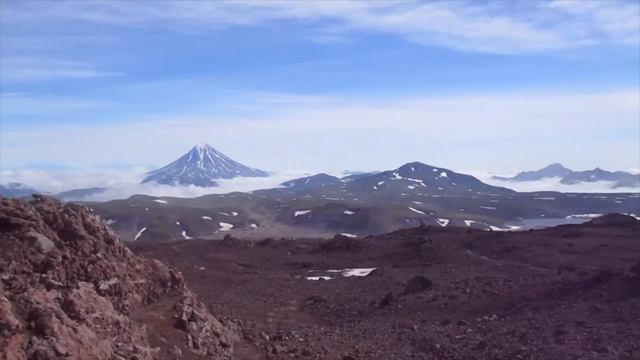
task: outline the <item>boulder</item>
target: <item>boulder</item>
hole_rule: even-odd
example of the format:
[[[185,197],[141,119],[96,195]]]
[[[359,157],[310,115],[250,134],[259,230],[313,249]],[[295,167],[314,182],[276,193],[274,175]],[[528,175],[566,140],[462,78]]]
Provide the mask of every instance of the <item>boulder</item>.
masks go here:
[[[404,288],[404,294],[411,294],[426,291],[431,289],[433,285],[431,281],[426,276],[418,275],[411,278],[406,284]]]

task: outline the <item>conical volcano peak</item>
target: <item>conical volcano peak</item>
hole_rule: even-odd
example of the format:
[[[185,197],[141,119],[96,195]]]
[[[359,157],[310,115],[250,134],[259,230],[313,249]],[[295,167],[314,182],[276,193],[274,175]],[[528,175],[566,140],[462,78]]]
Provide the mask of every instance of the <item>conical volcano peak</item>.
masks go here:
[[[217,150],[215,148],[208,144],[203,142],[196,145],[192,148],[192,150],[199,151],[212,151],[217,152]]]
[[[215,162],[219,161],[234,162],[233,160],[215,148],[205,143],[199,144],[193,147],[191,151],[187,154],[191,154],[190,160],[197,160]]]
[[[223,179],[229,179],[237,177],[261,177],[268,176],[267,172],[261,170],[248,167],[233,160],[206,143],[202,143],[195,146],[187,153],[172,163],[160,169],[155,170],[149,173],[142,183],[146,183],[153,182],[166,185],[193,185],[201,187],[207,187],[216,186],[216,180]]]
[[[564,166],[560,163],[553,163],[542,169],[555,170],[561,170],[563,171],[570,170]]]

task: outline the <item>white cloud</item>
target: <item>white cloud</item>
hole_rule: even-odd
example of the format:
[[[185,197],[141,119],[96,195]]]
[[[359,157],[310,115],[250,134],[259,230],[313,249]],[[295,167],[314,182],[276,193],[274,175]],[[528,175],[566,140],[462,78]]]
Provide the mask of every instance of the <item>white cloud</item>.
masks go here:
[[[146,183],[146,184],[129,183],[119,184],[111,187],[103,193],[84,199],[88,201],[106,201],[114,199],[118,199],[127,198],[135,194],[143,194],[153,196],[193,197],[211,194],[224,194],[234,192],[250,192],[254,190],[276,188],[286,181],[308,175],[308,173],[288,172],[284,173],[278,173],[268,177],[256,178],[238,178],[226,180],[218,180],[218,187],[206,188],[191,186],[170,186]]]
[[[555,0],[548,4],[549,8],[563,12],[571,17],[577,24],[573,24],[577,31],[588,32],[594,33],[598,32],[617,41],[637,46],[640,41],[640,3],[632,1],[595,1],[573,0]]]
[[[205,30],[233,26],[257,26],[265,23],[287,20],[310,24],[310,38],[323,42],[345,41],[345,35],[360,31],[394,34],[422,44],[444,46],[459,49],[495,53],[520,53],[572,48],[601,43],[618,43],[637,46],[640,36],[638,32],[640,4],[626,1],[600,1],[510,2],[441,1],[435,2],[409,1],[273,1],[244,1],[222,2],[194,1],[150,1],[143,4],[124,1],[78,1],[36,3],[37,11],[26,6],[6,6],[6,21],[24,21],[30,19],[69,19],[133,27],[159,25],[180,31],[199,29]]]
[[[45,81],[69,78],[84,79],[89,79],[108,76],[118,76],[123,75],[119,72],[99,70],[92,64],[85,62],[55,59],[40,57],[10,56],[3,56],[0,65],[0,78],[3,82],[18,81]]]
[[[70,170],[18,169],[2,169],[0,172],[0,183],[4,184],[12,182],[17,182],[40,191],[48,192],[53,194],[68,190],[81,188],[118,186],[120,184],[139,183],[147,169],[138,167],[127,169],[117,169],[88,170],[84,171],[78,170]]]
[[[124,199],[136,194],[141,194],[153,196],[187,197],[195,197],[210,194],[224,194],[234,192],[250,192],[254,190],[276,188],[286,181],[310,175],[314,172],[298,171],[275,173],[268,177],[248,178],[239,178],[227,180],[219,180],[217,187],[209,188],[204,188],[193,186],[171,186],[148,183],[140,184],[144,174],[150,169],[142,168],[118,169],[111,169],[85,171],[79,170],[66,170],[62,171],[21,169],[17,170],[4,170],[0,172],[1,183],[17,182],[39,191],[55,194],[68,190],[95,187],[107,187],[104,192],[80,199],[73,200],[94,201],[107,201],[117,199]],[[486,183],[525,192],[548,191],[600,193],[640,192],[640,188],[613,188],[613,183],[603,181],[570,185],[560,184],[560,178],[551,178],[538,181],[522,182],[514,182],[497,180],[492,178],[489,172],[469,172]],[[344,176],[344,173],[335,173],[334,176]]]
[[[640,187],[622,187],[614,188],[615,182],[600,181],[594,182],[585,182],[569,185],[561,183],[562,178],[548,178],[537,181],[515,182],[492,179],[490,176],[481,176],[475,175],[483,181],[492,185],[504,187],[523,192],[549,191],[568,192],[603,193],[625,193],[623,192],[635,193],[640,192]]]
[[[275,173],[268,177],[244,178],[238,178],[226,180],[218,180],[218,187],[206,188],[191,186],[171,186],[148,183],[140,184],[145,174],[149,169],[142,168],[119,169],[89,171],[75,170],[58,171],[21,169],[17,170],[4,170],[0,172],[0,183],[18,182],[36,190],[54,194],[69,190],[96,187],[106,187],[106,191],[81,199],[87,201],[106,201],[116,199],[124,199],[136,194],[143,194],[153,196],[193,197],[211,194],[224,194],[238,191],[243,192],[279,187],[282,182],[309,175],[309,173],[301,172],[289,172]]]
[[[614,169],[627,169],[640,163],[637,137],[640,108],[637,88],[616,91],[580,93],[552,92],[499,93],[475,95],[420,96],[409,99],[371,99],[297,98],[293,96],[268,96],[264,111],[247,96],[247,105],[254,108],[253,115],[184,117],[177,115],[141,120],[133,118],[116,122],[32,127],[26,126],[4,130],[0,156],[3,168],[7,169],[35,162],[61,163],[78,167],[92,167],[116,161],[138,164],[164,164],[172,161],[196,143],[207,142],[238,161],[253,167],[274,171],[305,169],[316,171],[331,171],[393,168],[403,163],[416,160],[453,169],[480,168],[496,170],[535,168],[559,161],[572,168],[591,168],[598,166]]]

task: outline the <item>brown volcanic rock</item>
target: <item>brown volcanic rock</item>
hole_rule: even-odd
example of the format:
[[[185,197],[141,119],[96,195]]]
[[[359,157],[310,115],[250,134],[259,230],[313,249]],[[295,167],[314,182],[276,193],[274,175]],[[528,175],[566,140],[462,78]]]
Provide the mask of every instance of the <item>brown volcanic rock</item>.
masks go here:
[[[3,359],[55,359],[59,358],[80,359],[146,359],[184,356],[191,358],[202,356],[213,359],[227,359],[231,357],[232,345],[236,338],[235,331],[220,323],[194,295],[186,288],[181,274],[158,261],[139,257],[123,246],[110,228],[85,207],[71,204],[62,204],[48,197],[36,197],[31,201],[0,198],[0,345]],[[157,328],[172,339],[150,337]]]
[[[333,238],[322,243],[316,246],[312,251],[313,252],[325,253],[340,252],[356,252],[361,250],[365,246],[361,240],[350,238],[346,236],[340,234],[336,234]]]
[[[356,240],[363,246],[357,251],[351,251],[345,240],[307,239],[286,240],[270,246],[229,246],[222,241],[192,240],[169,244],[133,243],[132,251],[165,261],[180,269],[193,288],[217,313],[231,314],[242,323],[245,341],[237,346],[237,359],[283,359],[488,360],[503,359],[554,360],[587,359],[640,360],[640,245],[637,228],[624,226],[596,226],[580,224],[531,231],[494,232],[452,227],[422,227]],[[350,268],[377,268],[375,275],[343,277],[339,271]],[[312,276],[330,276],[328,281],[307,280]],[[320,251],[328,242],[330,251]]]

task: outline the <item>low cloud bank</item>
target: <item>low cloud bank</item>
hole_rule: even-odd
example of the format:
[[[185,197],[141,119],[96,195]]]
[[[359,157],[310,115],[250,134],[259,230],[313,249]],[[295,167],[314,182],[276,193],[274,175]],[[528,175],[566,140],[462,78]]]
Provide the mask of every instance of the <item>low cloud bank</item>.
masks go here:
[[[605,193],[635,193],[640,192],[640,187],[622,187],[614,188],[615,182],[602,181],[590,182],[583,182],[571,185],[561,183],[562,178],[547,178],[536,181],[527,181],[523,182],[509,181],[493,179],[489,174],[478,174],[477,177],[484,182],[496,186],[504,187],[521,192],[552,191],[563,192]]]
[[[57,194],[64,191],[96,187],[107,188],[102,192],[73,200],[94,201],[107,201],[117,199],[124,199],[136,194],[155,196],[186,197],[195,197],[210,194],[219,194],[239,191],[244,192],[277,187],[284,182],[296,178],[309,175],[308,173],[296,172],[289,172],[275,173],[268,177],[244,178],[238,178],[226,180],[218,180],[218,187],[205,188],[193,186],[171,186],[148,183],[140,184],[147,169],[136,168],[131,170],[77,171],[14,170],[2,171],[1,178],[3,184],[17,182],[41,192],[52,194]]]
[[[138,167],[122,170],[102,170],[84,171],[62,170],[53,171],[41,170],[5,170],[0,173],[0,179],[2,184],[17,182],[38,191],[54,195],[69,190],[90,188],[95,187],[106,188],[104,191],[81,198],[67,200],[100,201],[107,201],[117,199],[124,199],[136,194],[141,194],[153,196],[188,197],[195,197],[210,194],[220,194],[234,192],[248,192],[256,190],[279,187],[283,182],[293,179],[311,175],[309,172],[295,171],[275,173],[268,177],[244,178],[238,178],[226,180],[219,180],[217,187],[205,188],[193,186],[173,186],[154,184],[149,183],[145,184],[140,183],[148,169]],[[538,181],[522,182],[514,182],[493,179],[490,173],[470,172],[482,181],[492,185],[504,187],[523,192],[548,191],[571,192],[604,193],[640,192],[640,187],[632,188],[613,188],[614,183],[604,181],[567,185],[560,183],[561,178],[550,178]],[[331,173],[336,176],[344,176],[344,173]]]
[[[5,184],[14,182],[19,183],[39,191],[54,194],[69,190],[75,189],[95,187],[110,187],[118,184],[139,183],[148,169],[141,167],[133,167],[125,169],[101,169],[81,171],[79,170],[51,170],[29,169],[3,170],[0,174],[0,183]]]

